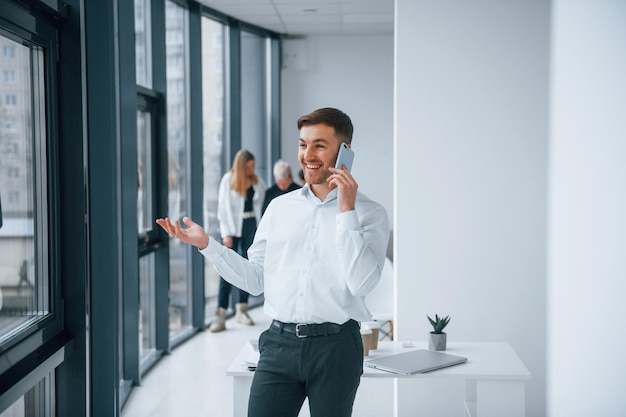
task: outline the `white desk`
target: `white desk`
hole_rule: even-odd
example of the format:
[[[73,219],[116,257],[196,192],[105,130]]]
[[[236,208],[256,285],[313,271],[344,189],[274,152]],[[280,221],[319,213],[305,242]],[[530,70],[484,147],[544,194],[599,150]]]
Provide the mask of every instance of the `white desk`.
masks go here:
[[[400,417],[416,416],[441,417],[525,417],[525,385],[532,375],[508,343],[467,343],[449,343],[447,353],[467,357],[469,362],[428,373],[409,376],[400,375],[374,369],[365,366],[360,391],[367,388],[368,379],[384,379],[393,382],[393,394],[380,397],[380,401],[389,402],[385,415]],[[241,365],[245,361],[256,361],[258,354],[247,342],[226,372],[233,380],[234,417],[247,416],[247,402],[254,372]],[[378,350],[371,352],[365,360],[414,349],[427,349],[427,342],[413,342],[411,348],[403,348],[399,342],[380,342]],[[357,412],[360,395],[356,397],[354,416],[365,417],[366,412],[362,411]]]

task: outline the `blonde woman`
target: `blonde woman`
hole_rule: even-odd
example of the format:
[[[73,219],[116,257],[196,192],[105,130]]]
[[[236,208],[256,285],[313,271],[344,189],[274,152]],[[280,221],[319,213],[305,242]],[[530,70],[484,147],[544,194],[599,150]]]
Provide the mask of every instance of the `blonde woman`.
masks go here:
[[[222,241],[225,246],[234,250],[247,259],[247,251],[253,241],[258,222],[261,217],[261,210],[266,190],[266,185],[262,179],[255,174],[255,160],[253,154],[246,150],[240,150],[235,156],[231,170],[225,174],[221,180],[218,197],[218,211],[217,215]],[[218,307],[216,313],[216,319],[209,328],[213,332],[219,332],[225,330],[225,316],[228,309],[231,290],[236,310],[236,322],[246,325],[254,324],[247,312],[249,294],[229,283],[220,277],[220,282],[218,292]]]

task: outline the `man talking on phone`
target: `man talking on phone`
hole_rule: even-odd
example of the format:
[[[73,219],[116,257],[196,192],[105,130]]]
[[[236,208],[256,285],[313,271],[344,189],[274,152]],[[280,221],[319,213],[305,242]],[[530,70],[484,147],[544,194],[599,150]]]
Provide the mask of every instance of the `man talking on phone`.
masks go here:
[[[358,184],[344,165],[341,169],[334,168],[341,142],[351,145],[353,128],[350,118],[342,111],[332,108],[321,108],[299,118],[297,124],[300,133],[298,158],[307,183],[302,189],[290,192],[272,200],[260,222],[247,260],[208,237],[203,227],[184,217],[185,229],[167,219],[157,219],[157,223],[170,234],[184,242],[196,246],[226,280],[252,294],[265,294],[264,312],[273,320],[270,327],[259,336],[260,356],[252,384],[248,408],[248,417],[297,417],[304,401],[308,397],[311,417],[351,417],[354,400],[363,370],[363,349],[359,323],[372,319],[363,299],[378,283],[384,263],[389,229],[387,213],[383,207],[358,192]]]

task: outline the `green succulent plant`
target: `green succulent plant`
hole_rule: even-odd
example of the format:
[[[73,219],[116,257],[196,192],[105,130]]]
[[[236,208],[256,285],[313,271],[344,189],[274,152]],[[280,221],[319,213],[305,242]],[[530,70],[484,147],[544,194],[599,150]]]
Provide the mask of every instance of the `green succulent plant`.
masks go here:
[[[435,319],[433,320],[430,316],[426,315],[429,321],[433,327],[434,331],[431,333],[438,334],[442,334],[444,329],[448,324],[450,320],[450,316],[442,317],[437,316],[439,315],[435,315]]]

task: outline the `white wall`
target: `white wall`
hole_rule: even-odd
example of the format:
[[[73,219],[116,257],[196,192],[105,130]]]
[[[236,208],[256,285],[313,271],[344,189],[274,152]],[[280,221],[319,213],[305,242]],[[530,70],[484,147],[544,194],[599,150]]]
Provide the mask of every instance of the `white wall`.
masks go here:
[[[626,3],[622,0],[599,0],[589,1],[555,0],[553,8],[552,119],[550,159],[549,250],[549,287],[548,409],[550,417],[584,417],[591,416],[616,417],[626,415],[626,357],[626,325],[622,322],[626,315],[626,141]]]
[[[550,4],[548,0],[524,1],[485,0],[481,1],[453,0],[438,2],[423,0],[396,0],[395,214],[397,293],[396,336],[401,340],[425,340],[430,329],[425,315],[452,315],[447,331],[449,341],[508,341],[530,370],[534,378],[527,384],[527,416],[545,416],[546,300],[546,239],[549,43]]]
[[[284,41],[284,50],[291,56],[298,54],[296,61],[290,60],[282,72],[282,157],[290,163],[296,176],[299,166],[297,158],[298,148],[298,133],[296,122],[299,117],[321,107],[335,107],[341,109],[351,117],[354,127],[353,148],[356,154],[352,172],[359,184],[360,191],[382,204],[387,210],[392,225],[393,217],[393,36],[384,36],[327,37],[323,36]]]
[[[626,416],[625,384],[622,376],[626,361],[616,355],[626,350],[626,328],[621,321],[626,314],[626,188],[626,8],[624,0],[552,0],[517,1],[485,0],[436,2],[397,0],[395,114],[390,111],[392,77],[387,74],[394,58],[389,38],[308,38],[306,68],[283,70],[283,155],[296,166],[296,117],[320,106],[332,105],[345,109],[355,120],[356,173],[365,192],[392,209],[394,204],[376,181],[388,184],[388,170],[394,164],[397,297],[396,336],[400,339],[424,339],[429,330],[425,314],[451,314],[449,340],[509,341],[533,373],[527,392],[528,417]],[[396,119],[393,164],[388,153],[392,146],[385,141],[391,117]],[[367,146],[359,147],[360,134],[368,134]]]

